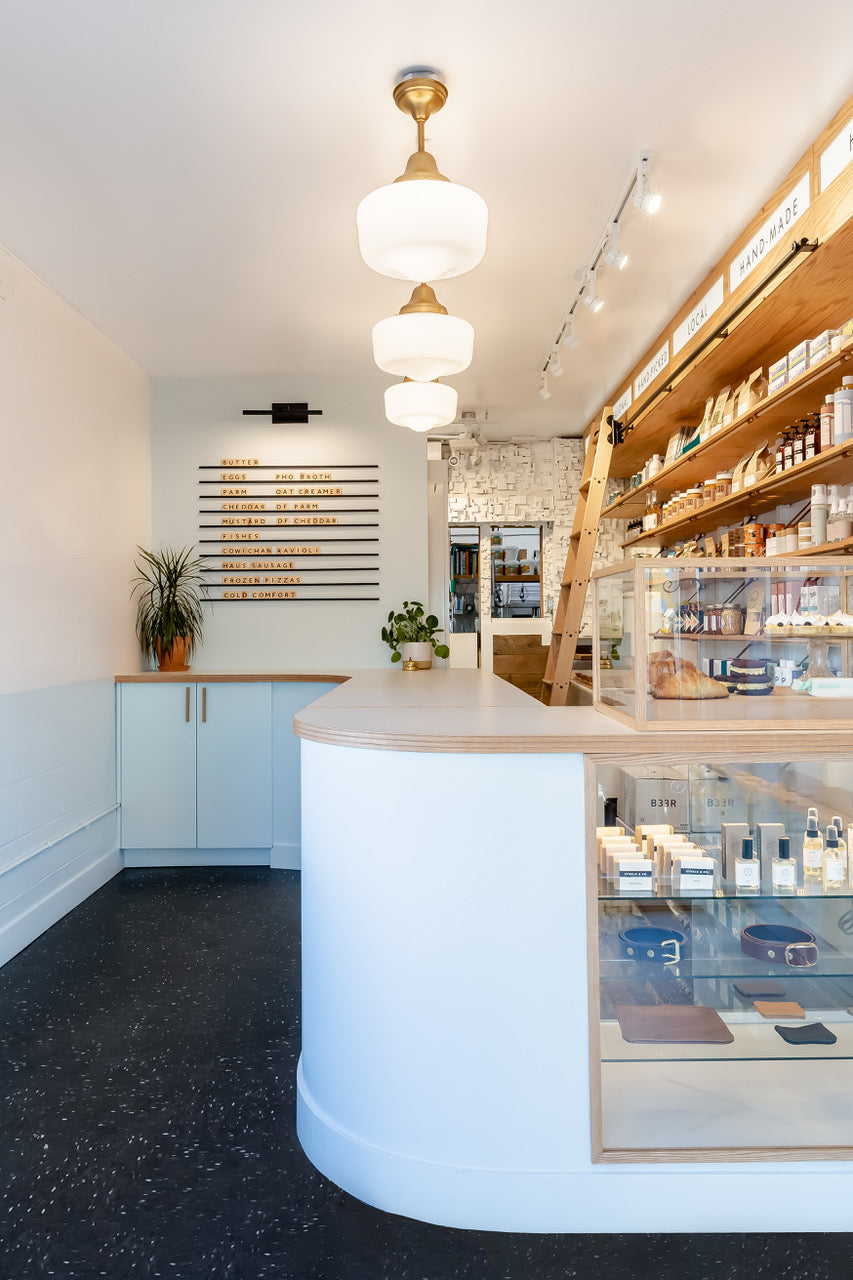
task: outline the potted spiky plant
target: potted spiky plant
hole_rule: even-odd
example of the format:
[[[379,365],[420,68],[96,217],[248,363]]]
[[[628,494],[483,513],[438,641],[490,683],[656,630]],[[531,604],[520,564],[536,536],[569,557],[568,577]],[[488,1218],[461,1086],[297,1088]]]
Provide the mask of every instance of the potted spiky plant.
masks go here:
[[[450,652],[448,646],[437,642],[436,635],[441,630],[436,615],[426,615],[422,603],[404,601],[401,611],[389,613],[386,626],[382,626],[381,637],[392,650],[391,662],[396,663],[402,661],[405,669],[427,669],[431,667],[433,651],[438,657],[447,658]]]
[[[193,651],[202,640],[204,620],[201,605],[208,592],[201,574],[201,560],[193,555],[192,546],[178,550],[164,548],[158,553],[138,547],[140,558],[134,564],[137,573],[131,595],[137,597],[136,633],[145,656],[156,660],[160,671],[186,671]]]

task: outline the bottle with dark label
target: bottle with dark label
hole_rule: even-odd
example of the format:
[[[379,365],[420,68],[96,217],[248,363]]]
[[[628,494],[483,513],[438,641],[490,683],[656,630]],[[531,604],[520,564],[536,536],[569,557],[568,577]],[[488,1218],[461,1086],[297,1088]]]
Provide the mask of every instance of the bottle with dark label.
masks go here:
[[[819,413],[814,413],[809,417],[806,429],[804,455],[806,461],[814,457],[820,452],[821,444],[821,421]]]
[[[783,449],[783,469],[789,469],[793,464],[793,438],[794,428],[789,428],[784,432]]]

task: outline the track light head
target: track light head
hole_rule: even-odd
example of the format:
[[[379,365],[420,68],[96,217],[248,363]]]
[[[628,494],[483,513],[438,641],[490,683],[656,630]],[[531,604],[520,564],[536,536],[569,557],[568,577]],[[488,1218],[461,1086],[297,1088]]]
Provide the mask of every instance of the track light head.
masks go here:
[[[604,304],[604,300],[597,296],[595,287],[596,273],[594,269],[584,268],[579,273],[579,277],[582,281],[580,296],[583,303],[593,314],[597,314]]]
[[[555,345],[551,351],[548,362],[548,373],[553,377],[557,378],[563,375],[564,369],[560,358],[559,345]]]
[[[564,323],[559,339],[559,343],[566,347],[567,350],[573,350],[577,348],[580,341],[575,332],[574,325],[574,315],[570,313]]]
[[[643,154],[638,162],[633,200],[634,206],[653,216],[659,209],[661,204],[661,194],[652,191],[650,187],[650,158],[649,154]]]
[[[602,253],[603,260],[610,266],[618,270],[624,269],[630,259],[627,252],[620,251],[618,243],[619,226],[618,221],[613,221],[610,225]]]
[[[550,390],[548,389],[547,380],[543,374],[541,379],[538,394],[543,401],[547,401],[551,396]]]

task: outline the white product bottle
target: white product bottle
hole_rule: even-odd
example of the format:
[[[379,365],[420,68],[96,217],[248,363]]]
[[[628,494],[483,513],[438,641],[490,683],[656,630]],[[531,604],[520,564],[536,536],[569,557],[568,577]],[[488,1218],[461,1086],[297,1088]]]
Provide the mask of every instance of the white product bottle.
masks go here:
[[[771,868],[771,874],[772,890],[774,895],[795,894],[797,887],[797,869],[796,862],[790,857],[790,843],[788,837],[780,837],[778,844],[778,855],[772,859]]]
[[[811,507],[810,511],[811,527],[811,537],[812,545],[823,545],[827,540],[827,526],[828,514],[827,489],[825,484],[814,484],[811,490]]]
[[[823,884],[824,890],[836,890],[844,888],[846,881],[846,856],[842,856],[838,839],[838,832],[831,822],[827,829],[826,842],[823,858]]]
[[[834,816],[831,820],[836,829],[839,849],[846,860],[848,854],[848,847],[843,835],[843,826],[841,816]]]
[[[853,377],[843,377],[842,382],[842,387],[834,393],[834,410],[833,445],[841,444],[853,438]]]
[[[807,826],[803,841],[803,874],[804,882],[817,880],[821,879],[823,872],[823,841],[819,828],[815,810],[809,810]]]
[[[760,890],[760,869],[758,861],[754,858],[752,838],[743,838],[740,857],[735,858],[735,881],[736,889],[739,894],[757,894]]]
[[[828,394],[825,398],[825,402],[820,411],[820,450],[824,451],[832,446],[834,438],[834,394]]]

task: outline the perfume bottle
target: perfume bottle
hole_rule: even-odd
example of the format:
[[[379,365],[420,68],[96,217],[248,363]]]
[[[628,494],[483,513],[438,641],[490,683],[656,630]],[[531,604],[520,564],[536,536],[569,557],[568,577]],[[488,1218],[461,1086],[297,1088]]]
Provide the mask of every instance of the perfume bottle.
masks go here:
[[[837,832],[839,849],[843,857],[847,860],[848,854],[848,847],[843,835],[843,825],[841,817],[836,815],[832,817],[831,822],[835,827]]]
[[[823,857],[823,884],[824,890],[836,890],[844,888],[846,879],[846,857],[842,855],[839,848],[838,833],[834,825],[831,823],[827,828],[826,841]]]
[[[758,861],[754,858],[753,843],[752,838],[747,837],[742,840],[741,853],[735,860],[735,885],[739,894],[758,893],[760,889],[760,869]]]
[[[816,810],[810,810],[808,815],[807,826],[803,841],[803,874],[804,882],[822,879],[823,871],[823,841],[817,821]]]
[[[796,892],[798,876],[796,863],[790,857],[790,842],[788,837],[779,837],[777,856],[772,859],[771,867],[772,889],[774,894],[792,894]]]

